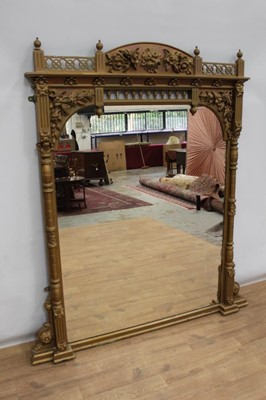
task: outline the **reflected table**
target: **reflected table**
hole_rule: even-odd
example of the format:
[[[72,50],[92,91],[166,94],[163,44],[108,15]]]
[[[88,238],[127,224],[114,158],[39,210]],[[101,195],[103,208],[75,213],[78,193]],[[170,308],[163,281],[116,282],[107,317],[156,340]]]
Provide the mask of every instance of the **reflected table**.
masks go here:
[[[167,170],[167,176],[173,176],[173,163],[175,163],[176,161],[177,174],[180,174],[182,169],[182,173],[185,174],[186,166],[186,148],[179,148],[175,149],[169,149],[166,154]]]

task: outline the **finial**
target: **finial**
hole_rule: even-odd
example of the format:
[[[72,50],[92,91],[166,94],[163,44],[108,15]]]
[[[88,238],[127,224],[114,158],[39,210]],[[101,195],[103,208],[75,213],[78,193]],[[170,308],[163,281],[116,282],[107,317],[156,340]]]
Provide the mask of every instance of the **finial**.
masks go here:
[[[99,52],[100,51],[103,49],[103,45],[101,41],[102,40],[99,40],[96,46],[96,48]]]
[[[239,48],[238,54],[237,52],[237,56],[240,60],[242,58],[243,54],[241,50]]]
[[[34,45],[35,49],[39,49],[41,46],[41,42],[37,36],[35,42],[34,40]]]
[[[200,51],[196,45],[194,52],[195,56],[198,56],[200,53]]]
[[[102,117],[100,116],[103,115],[103,107],[101,106],[97,106],[96,110],[96,114],[98,117],[98,118]]]

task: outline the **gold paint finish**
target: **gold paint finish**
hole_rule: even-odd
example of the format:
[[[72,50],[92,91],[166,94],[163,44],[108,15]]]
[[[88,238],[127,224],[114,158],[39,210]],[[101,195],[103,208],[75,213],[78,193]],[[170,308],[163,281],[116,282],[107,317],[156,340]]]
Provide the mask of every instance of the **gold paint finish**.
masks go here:
[[[242,125],[242,107],[244,88],[244,82],[248,80],[244,75],[244,64],[241,51],[237,52],[237,60],[233,64],[217,62],[203,62],[198,47],[194,51],[194,56],[171,46],[158,43],[135,43],[119,47],[106,53],[102,52],[103,44],[99,41],[96,46],[95,57],[62,57],[44,55],[39,38],[34,41],[34,72],[29,72],[24,75],[33,82],[34,100],[36,107],[38,139],[37,149],[39,149],[42,184],[50,282],[50,291],[45,306],[47,313],[47,320],[37,333],[37,342],[33,349],[32,364],[37,364],[53,360],[55,363],[74,358],[73,350],[79,350],[172,325],[217,312],[227,315],[235,312],[248,303],[239,294],[239,285],[234,281],[235,269],[233,258],[233,232],[236,200],[235,195],[237,162],[238,156],[238,140]],[[224,231],[216,301],[209,305],[189,312],[107,334],[73,343],[68,342],[65,314],[57,217],[52,152],[56,149],[61,130],[69,117],[81,108],[94,105],[97,114],[101,115],[104,105],[121,105],[145,104],[162,104],[189,105],[192,114],[196,113],[198,106],[209,107],[216,115],[220,121],[227,150],[226,155],[226,185],[224,204]]]

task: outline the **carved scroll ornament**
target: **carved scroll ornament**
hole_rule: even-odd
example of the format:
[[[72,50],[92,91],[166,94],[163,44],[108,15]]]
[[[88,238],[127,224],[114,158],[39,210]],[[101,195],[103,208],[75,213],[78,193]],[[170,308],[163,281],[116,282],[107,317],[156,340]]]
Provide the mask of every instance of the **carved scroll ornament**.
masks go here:
[[[48,94],[50,106],[50,110],[51,132],[52,136],[58,138],[60,134],[62,127],[62,121],[64,117],[68,117],[72,112],[73,109],[79,107],[79,108],[88,104],[91,103],[94,97],[94,90],[79,90],[65,91],[49,90]]]

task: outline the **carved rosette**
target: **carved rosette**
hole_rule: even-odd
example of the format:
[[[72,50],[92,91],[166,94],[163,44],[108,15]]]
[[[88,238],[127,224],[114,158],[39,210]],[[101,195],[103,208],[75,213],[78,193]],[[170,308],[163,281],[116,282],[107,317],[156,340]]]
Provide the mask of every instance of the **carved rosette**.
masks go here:
[[[200,79],[194,79],[196,80],[192,81],[191,85],[194,87],[198,87],[202,86],[202,80]]]
[[[156,80],[152,78],[149,78],[145,80],[144,84],[147,86],[156,86]]]
[[[51,343],[52,339],[52,332],[51,325],[48,323],[44,323],[42,327],[39,331],[37,336],[39,340],[43,345],[47,345],[47,344]]]
[[[188,57],[181,54],[182,53],[174,52],[170,52],[169,50],[165,49],[164,50],[164,55],[163,62],[165,66],[165,70],[167,71],[171,68],[176,73],[184,73],[188,75],[192,74],[192,72],[193,64],[189,61]]]
[[[93,85],[96,86],[102,86],[106,84],[105,80],[101,77],[97,78],[93,80]]]
[[[169,80],[168,85],[171,86],[178,86],[179,84],[179,83],[178,79],[174,79],[176,78]]]
[[[141,65],[147,73],[155,73],[157,72],[160,65],[161,65],[161,61],[162,57],[156,50],[149,48],[148,48],[142,53],[141,60]]]
[[[91,103],[94,97],[94,90],[73,90],[69,91],[53,90],[49,90],[48,94],[49,98],[50,111],[51,133],[52,138],[49,138],[53,143],[55,139],[59,137],[61,132],[62,126],[66,119],[72,112],[76,107],[81,107]]]
[[[222,82],[221,79],[217,79],[212,82],[212,86],[217,87],[221,87],[222,86]]]
[[[128,77],[121,79],[120,84],[122,86],[131,86],[132,84],[132,80]]]
[[[66,86],[71,85],[69,86],[77,85],[77,81],[75,77],[67,77],[64,82],[64,83]]]
[[[109,68],[109,72],[117,71],[121,72],[125,72],[132,68],[136,70],[138,65],[140,61],[140,55],[138,47],[137,49],[133,51],[125,50],[120,50],[115,54],[112,56],[106,55],[107,59],[106,63]]]
[[[35,344],[32,348],[33,353],[37,353],[41,351],[48,346],[52,344],[53,338],[52,332],[52,328],[50,323],[47,322],[43,324],[43,325],[38,331],[36,335],[37,336],[37,340]]]

